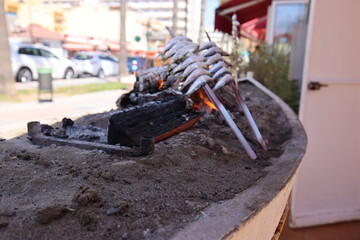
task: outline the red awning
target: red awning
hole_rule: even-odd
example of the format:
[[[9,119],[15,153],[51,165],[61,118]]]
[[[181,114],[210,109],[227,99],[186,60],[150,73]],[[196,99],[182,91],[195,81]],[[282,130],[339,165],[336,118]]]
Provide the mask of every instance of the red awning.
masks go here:
[[[260,18],[256,18],[245,23],[241,25],[240,35],[250,39],[257,40],[265,40],[266,26],[266,16],[264,16]]]
[[[221,5],[217,10],[216,8],[215,21],[215,29],[226,33],[231,34],[232,25],[231,22],[231,18],[234,13],[237,13],[237,18],[241,25],[252,20],[257,18],[261,18],[267,15],[268,6],[271,4],[272,0],[231,0]]]

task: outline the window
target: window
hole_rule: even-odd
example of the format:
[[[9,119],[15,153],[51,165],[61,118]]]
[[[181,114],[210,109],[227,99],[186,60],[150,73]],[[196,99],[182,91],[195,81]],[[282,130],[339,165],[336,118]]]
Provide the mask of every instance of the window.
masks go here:
[[[78,60],[88,60],[92,58],[93,57],[88,55],[82,54],[78,54],[80,55],[75,55],[74,58]]]
[[[46,50],[42,49],[40,49],[40,54],[42,57],[51,58],[57,58],[54,54]]]
[[[305,23],[307,16],[308,5],[307,1],[300,0],[298,1],[277,1],[279,2],[274,1],[272,12],[272,18],[270,30],[269,34],[267,39],[270,44],[276,43],[285,44],[290,44],[292,40],[294,33],[294,29],[301,23]]]
[[[118,63],[118,60],[113,57],[104,55],[102,55],[98,57],[102,60],[103,60],[112,61],[110,62]]]
[[[40,56],[39,49],[30,47],[20,47],[18,53],[20,54],[29,55],[36,56]]]

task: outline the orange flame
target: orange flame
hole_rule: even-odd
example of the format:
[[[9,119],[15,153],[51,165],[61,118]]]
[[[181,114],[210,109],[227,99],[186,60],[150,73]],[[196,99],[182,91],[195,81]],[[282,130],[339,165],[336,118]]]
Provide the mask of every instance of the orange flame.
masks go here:
[[[213,110],[217,110],[216,106],[209,100],[205,93],[202,89],[199,89],[191,95],[191,99],[192,99],[194,103],[193,104],[193,108],[203,111],[205,107]]]
[[[160,89],[162,88],[164,84],[164,80],[162,79],[160,79],[158,83],[159,84],[158,89],[158,90],[162,90]]]

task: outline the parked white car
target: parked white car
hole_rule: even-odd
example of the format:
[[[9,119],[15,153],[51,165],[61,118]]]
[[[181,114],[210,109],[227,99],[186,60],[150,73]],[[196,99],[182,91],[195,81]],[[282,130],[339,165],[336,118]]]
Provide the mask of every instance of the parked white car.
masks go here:
[[[75,68],[75,64],[68,59],[56,56],[51,50],[45,46],[36,44],[11,44],[10,47],[11,51],[12,69],[14,75],[17,82],[26,82],[38,79],[39,78],[38,69],[41,68],[52,68],[52,77],[60,79],[70,79],[76,76]]]
[[[106,76],[117,75],[119,74],[119,60],[114,56],[106,53],[98,52],[78,52],[70,59],[75,63],[77,71],[79,75],[86,74],[90,74],[97,77],[102,78]]]

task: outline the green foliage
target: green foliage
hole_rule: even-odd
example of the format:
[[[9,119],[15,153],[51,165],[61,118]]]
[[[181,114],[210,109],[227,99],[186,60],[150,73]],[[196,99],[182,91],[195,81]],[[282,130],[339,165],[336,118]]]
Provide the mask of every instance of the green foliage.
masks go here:
[[[253,53],[250,54],[249,63],[245,67],[245,71],[254,71],[254,78],[260,82],[281,98],[296,112],[298,111],[299,99],[300,96],[297,82],[288,80],[289,62],[289,55],[290,49],[288,45],[270,45],[263,43],[258,46]]]

